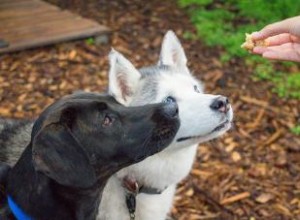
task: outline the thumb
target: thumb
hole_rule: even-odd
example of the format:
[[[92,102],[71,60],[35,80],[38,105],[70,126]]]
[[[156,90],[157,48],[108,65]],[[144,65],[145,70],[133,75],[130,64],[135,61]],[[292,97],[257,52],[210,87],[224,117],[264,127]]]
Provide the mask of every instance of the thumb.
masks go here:
[[[266,26],[261,30],[259,32],[255,32],[251,35],[253,40],[260,40],[276,35],[284,33],[288,33],[296,36],[300,36],[300,16],[299,16],[291,18],[280,21]]]

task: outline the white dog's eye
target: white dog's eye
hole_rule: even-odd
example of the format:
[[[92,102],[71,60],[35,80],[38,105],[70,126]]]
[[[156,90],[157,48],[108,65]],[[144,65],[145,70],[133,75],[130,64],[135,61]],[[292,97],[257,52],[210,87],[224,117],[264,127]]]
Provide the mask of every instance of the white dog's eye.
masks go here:
[[[200,88],[196,85],[194,85],[194,91],[198,93],[201,93]]]
[[[166,97],[163,101],[163,103],[169,103],[176,102],[176,99],[174,97],[170,96]]]

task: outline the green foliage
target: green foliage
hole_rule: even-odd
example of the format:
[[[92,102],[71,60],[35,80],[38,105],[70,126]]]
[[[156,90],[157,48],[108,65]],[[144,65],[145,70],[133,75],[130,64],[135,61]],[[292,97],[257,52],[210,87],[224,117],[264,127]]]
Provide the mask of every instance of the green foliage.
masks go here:
[[[291,98],[300,99],[300,73],[295,74],[287,75],[286,80],[279,79],[273,82],[277,83],[276,84],[276,88],[275,86],[274,90],[280,97],[284,97]]]
[[[254,75],[257,79],[262,80],[270,80],[274,79],[273,68],[271,64],[269,63],[261,63],[263,64],[258,64],[255,69],[254,71]]]
[[[300,125],[296,125],[296,126],[290,129],[292,133],[300,136]]]
[[[259,80],[267,80],[274,83],[274,91],[281,97],[300,98],[300,87],[299,83],[300,73],[291,75],[279,73],[274,69],[273,64],[258,56],[249,56],[248,52],[240,48],[245,39],[245,33],[250,33],[260,29],[270,23],[290,17],[299,15],[300,5],[293,0],[235,0],[178,0],[180,6],[186,7],[197,30],[197,37],[201,38],[206,45],[211,46],[222,46],[225,50],[221,57],[221,62],[226,62],[235,57],[241,57],[245,59],[246,64],[251,65],[255,68],[254,73],[255,78]],[[195,35],[188,33],[184,33],[186,39],[194,39]],[[289,62],[284,62],[283,65],[289,67],[296,64]]]
[[[205,6],[213,2],[213,0],[180,0],[179,3],[181,7],[189,6],[190,5],[194,5]]]
[[[239,48],[245,37],[245,32],[251,32],[259,29],[269,23],[293,16],[298,15],[300,10],[300,4],[296,4],[294,0],[250,0],[230,0],[226,1],[208,0],[179,0],[179,5],[183,7],[191,6],[189,10],[192,22],[196,25],[198,36],[202,38],[207,45],[212,46],[223,46],[228,51],[229,55],[234,56],[242,57],[247,55],[247,53]]]
[[[277,93],[279,97],[284,98],[289,98],[300,99],[300,73],[288,74],[282,72],[276,71],[274,71],[273,66],[269,63],[267,64],[261,64],[256,66],[254,73],[254,79],[259,80],[266,80],[271,81],[274,85],[273,92]]]
[[[263,24],[266,23],[275,22],[273,21],[281,20],[288,17],[299,15],[300,5],[294,0],[255,0],[249,1],[251,0],[245,0],[241,1],[232,1],[232,3],[236,2],[240,11],[240,15],[246,17],[255,19],[257,24],[259,22]]]
[[[197,37],[194,33],[187,31],[183,33],[183,38],[188,40],[192,40],[197,38]]]
[[[95,39],[91,37],[85,40],[86,44],[91,45],[95,44]]]

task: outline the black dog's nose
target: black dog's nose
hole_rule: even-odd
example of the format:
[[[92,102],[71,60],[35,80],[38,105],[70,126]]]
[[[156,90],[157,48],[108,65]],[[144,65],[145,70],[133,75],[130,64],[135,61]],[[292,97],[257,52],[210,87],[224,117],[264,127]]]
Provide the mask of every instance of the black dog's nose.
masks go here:
[[[217,97],[217,98],[213,100],[212,104],[210,106],[211,109],[224,113],[226,113],[229,109],[229,102],[228,98],[223,96],[221,96]]]
[[[172,118],[176,118],[178,115],[178,105],[174,102],[170,103],[168,103],[163,106],[162,110],[162,114],[166,117],[172,119]]]

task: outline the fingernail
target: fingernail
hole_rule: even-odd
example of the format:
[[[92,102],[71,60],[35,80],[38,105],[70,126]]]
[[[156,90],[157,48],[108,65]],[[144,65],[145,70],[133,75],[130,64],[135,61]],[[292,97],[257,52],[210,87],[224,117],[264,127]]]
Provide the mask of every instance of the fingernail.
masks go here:
[[[259,47],[254,47],[252,51],[253,53],[258,54],[262,54],[265,50],[265,48],[261,47],[257,46]]]
[[[260,32],[254,32],[251,34],[252,38],[257,38],[261,37],[261,36]]]
[[[257,54],[259,53],[259,51],[255,46],[252,51],[252,53]]]

